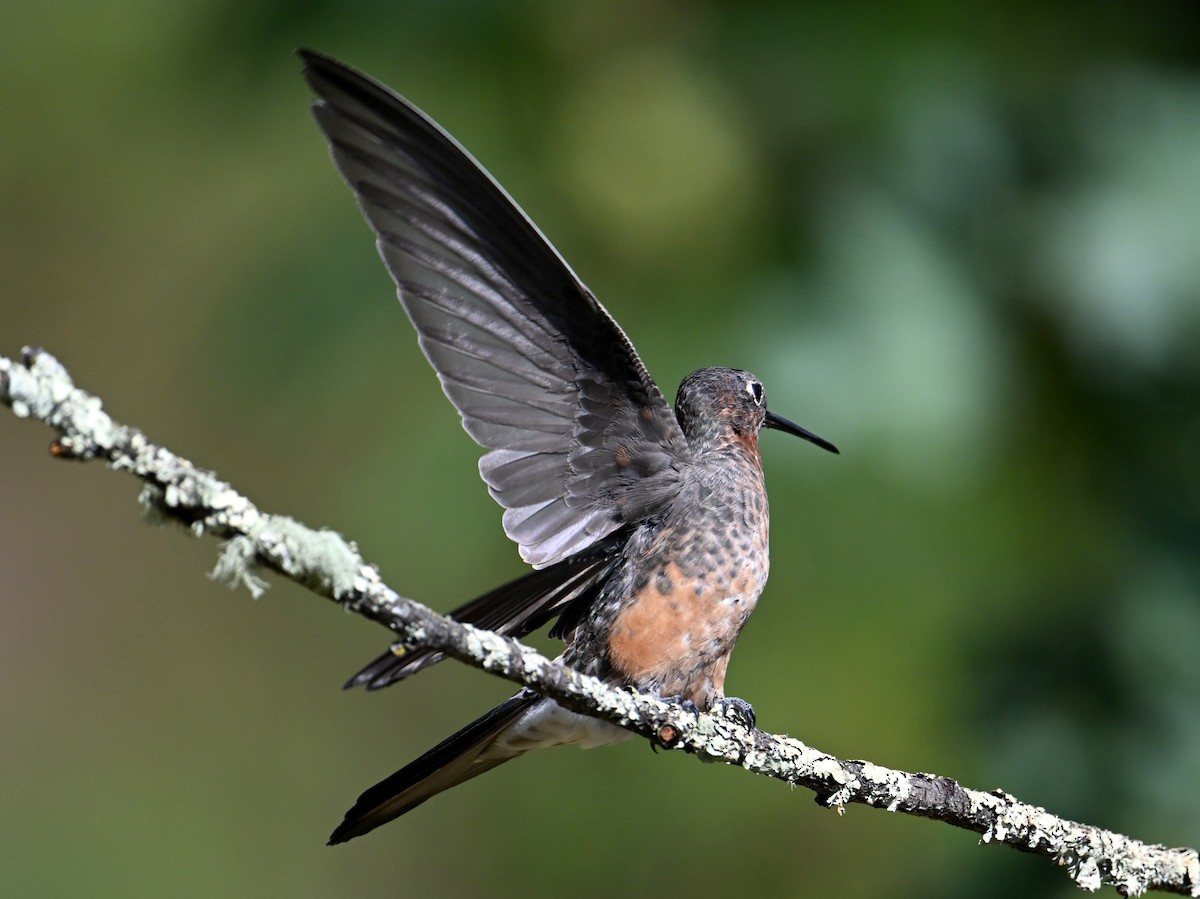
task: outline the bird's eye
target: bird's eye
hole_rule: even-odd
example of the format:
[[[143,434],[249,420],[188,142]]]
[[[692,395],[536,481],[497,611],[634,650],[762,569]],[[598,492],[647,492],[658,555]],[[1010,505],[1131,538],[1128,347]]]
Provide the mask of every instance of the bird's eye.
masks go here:
[[[746,384],[746,391],[756,405],[761,405],[763,401],[764,393],[763,385],[759,381],[753,380],[748,380]]]

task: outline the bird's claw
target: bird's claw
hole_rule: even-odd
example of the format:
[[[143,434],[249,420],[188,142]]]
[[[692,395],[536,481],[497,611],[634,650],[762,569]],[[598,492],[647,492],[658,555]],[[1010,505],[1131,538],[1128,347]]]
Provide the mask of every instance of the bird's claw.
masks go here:
[[[756,729],[756,714],[752,705],[745,700],[735,697],[723,697],[714,703],[711,711],[715,714],[728,718],[750,729]]]

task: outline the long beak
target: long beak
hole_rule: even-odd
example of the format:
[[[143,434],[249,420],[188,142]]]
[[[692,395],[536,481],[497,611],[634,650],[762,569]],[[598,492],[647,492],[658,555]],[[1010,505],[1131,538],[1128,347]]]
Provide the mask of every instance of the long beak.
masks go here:
[[[782,431],[802,438],[831,453],[839,454],[839,451],[835,445],[808,430],[773,412],[767,410],[764,426],[770,428]]]

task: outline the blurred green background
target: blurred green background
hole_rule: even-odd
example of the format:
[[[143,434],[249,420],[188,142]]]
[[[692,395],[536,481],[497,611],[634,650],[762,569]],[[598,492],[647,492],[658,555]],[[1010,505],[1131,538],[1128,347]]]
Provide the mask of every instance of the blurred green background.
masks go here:
[[[311,46],[348,60],[411,97],[468,146],[524,206],[623,325],[669,395],[686,372],[710,363],[749,367],[766,380],[773,408],[840,444],[840,459],[777,435],[763,439],[773,510],[774,576],[730,666],[729,690],[755,704],[761,724],[834,753],[1001,788],[1058,813],[1172,845],[1200,845],[1200,19],[1195,3],[752,4],[488,2],[9,4],[0,17],[0,337],[7,355],[43,344],[120,419],[229,479],[262,506],[353,537],[394,587],[444,610],[524,570],[475,471],[477,454],[419,352],[368,235],[311,122],[294,47]],[[619,891],[898,896],[1076,895],[1054,866],[940,825],[852,806],[842,818],[779,784],[631,743],[610,750],[546,752],[502,768],[345,847],[322,845],[356,794],[507,694],[510,686],[451,663],[383,694],[341,693],[340,683],[386,644],[386,633],[282,582],[258,602],[206,579],[217,545],[140,522],[131,479],[47,458],[48,431],[0,414],[0,722],[0,872],[11,896],[611,895]]]

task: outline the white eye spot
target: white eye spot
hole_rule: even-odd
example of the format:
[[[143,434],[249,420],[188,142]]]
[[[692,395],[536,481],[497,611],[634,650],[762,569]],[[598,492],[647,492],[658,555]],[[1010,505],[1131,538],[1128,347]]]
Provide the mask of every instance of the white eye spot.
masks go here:
[[[748,380],[746,383],[746,391],[756,405],[762,405],[764,393],[763,385],[758,380]]]

